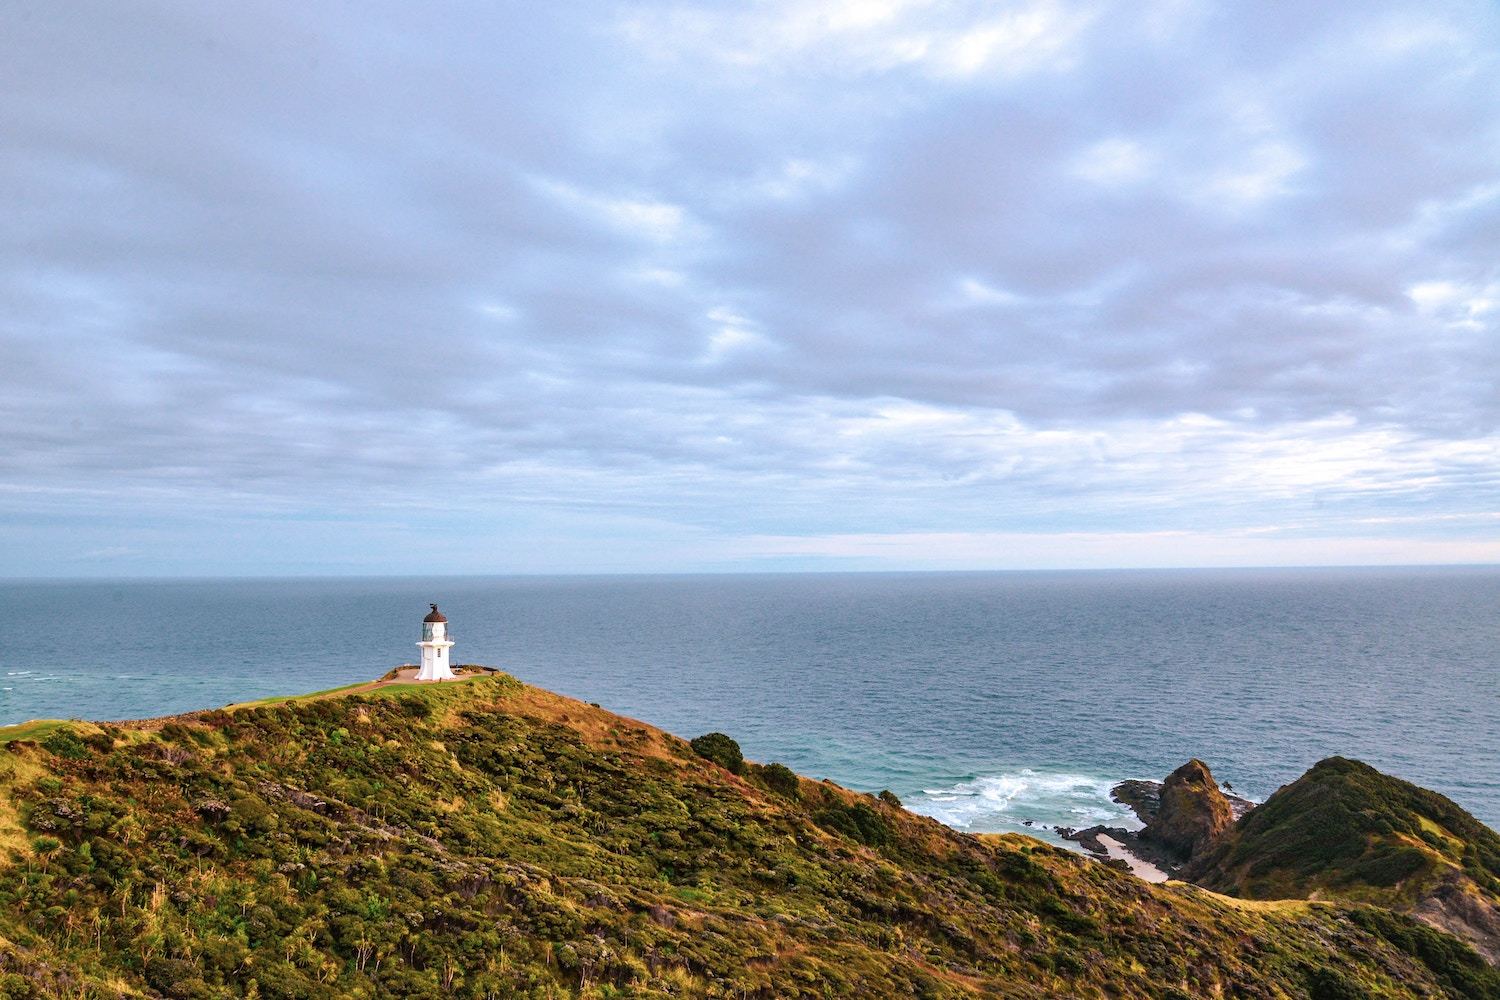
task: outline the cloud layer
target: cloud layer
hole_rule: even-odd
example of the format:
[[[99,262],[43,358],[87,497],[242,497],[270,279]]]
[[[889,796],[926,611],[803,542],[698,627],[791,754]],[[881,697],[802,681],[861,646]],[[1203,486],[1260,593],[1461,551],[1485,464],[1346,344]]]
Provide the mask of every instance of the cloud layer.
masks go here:
[[[777,3],[364,6],[19,4],[0,31],[0,494],[0,572],[9,574],[690,569],[772,566],[1008,566],[1500,559],[1500,16],[1491,4],[966,3],[955,0]]]

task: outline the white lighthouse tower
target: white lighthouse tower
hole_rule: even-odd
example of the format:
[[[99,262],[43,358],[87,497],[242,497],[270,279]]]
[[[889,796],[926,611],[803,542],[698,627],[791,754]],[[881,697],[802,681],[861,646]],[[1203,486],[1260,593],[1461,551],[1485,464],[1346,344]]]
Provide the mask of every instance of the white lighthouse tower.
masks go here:
[[[419,681],[438,681],[456,679],[450,664],[449,650],[454,644],[449,637],[447,619],[438,609],[437,604],[431,604],[431,612],[423,619],[422,641],[417,644],[421,651],[420,668],[415,679]]]

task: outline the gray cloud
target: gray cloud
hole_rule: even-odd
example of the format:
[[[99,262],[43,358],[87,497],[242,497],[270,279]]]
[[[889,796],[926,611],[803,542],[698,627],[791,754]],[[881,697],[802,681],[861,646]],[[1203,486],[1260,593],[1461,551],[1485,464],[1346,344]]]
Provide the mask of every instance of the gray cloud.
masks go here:
[[[13,529],[8,572],[36,572],[60,522],[91,536],[80,552],[150,551],[126,537],[147,521],[209,511],[342,519],[343,531],[385,536],[368,511],[392,511],[435,533],[553,531],[594,539],[613,516],[654,518],[647,531],[777,536],[891,531],[1158,530],[1176,525],[1342,531],[1350,521],[1427,510],[1453,518],[1495,510],[1500,434],[1500,18],[1488,4],[1263,6],[1022,3],[913,3],[410,8],[13,5],[0,32],[0,350],[0,518]],[[176,569],[241,565],[181,554]],[[555,568],[590,566],[581,540]]]

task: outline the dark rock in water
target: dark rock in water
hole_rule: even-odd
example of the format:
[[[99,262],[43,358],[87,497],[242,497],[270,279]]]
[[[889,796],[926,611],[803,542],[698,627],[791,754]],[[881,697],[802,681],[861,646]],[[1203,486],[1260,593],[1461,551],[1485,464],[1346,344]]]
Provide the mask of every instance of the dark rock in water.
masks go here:
[[[1120,782],[1111,789],[1112,800],[1130,808],[1146,828],[1136,831],[1100,826],[1079,830],[1057,826],[1058,836],[1079,844],[1102,860],[1109,854],[1097,837],[1103,833],[1116,841],[1134,856],[1176,877],[1194,852],[1203,848],[1255,805],[1247,799],[1223,794],[1206,765],[1195,759],[1174,772],[1165,782],[1133,779]]]
[[[1115,831],[1101,825],[1083,829],[1064,828],[1060,827],[1056,830],[1062,838],[1079,844],[1087,850],[1102,859],[1107,857],[1108,853],[1098,838],[1099,834],[1110,834]]]
[[[1163,783],[1151,780],[1130,779],[1116,784],[1110,791],[1112,800],[1130,808],[1141,822],[1148,824],[1153,820],[1160,807],[1160,795]],[[1257,805],[1249,799],[1230,793],[1221,786],[1237,820]]]
[[[1142,840],[1153,842],[1185,859],[1189,858],[1231,827],[1235,821],[1235,811],[1228,799],[1220,790],[1206,764],[1194,758],[1172,773],[1160,787],[1158,807],[1140,835]]]
[[[1111,789],[1111,798],[1116,802],[1131,808],[1142,823],[1150,823],[1159,809],[1162,783],[1157,781],[1141,780],[1134,779],[1121,782]]]

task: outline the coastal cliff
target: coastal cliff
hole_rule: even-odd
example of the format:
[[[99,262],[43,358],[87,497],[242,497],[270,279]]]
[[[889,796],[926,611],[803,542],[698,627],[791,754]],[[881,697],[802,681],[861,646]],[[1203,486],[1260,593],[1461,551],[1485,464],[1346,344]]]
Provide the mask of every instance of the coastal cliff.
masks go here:
[[[1461,941],[1408,918],[1361,905],[1243,901],[1179,883],[1154,887],[1105,865],[1022,836],[967,836],[901,809],[892,796],[871,797],[727,755],[723,739],[690,743],[641,723],[489,673],[441,686],[396,683],[132,725],[69,723],[0,731],[0,997],[338,998],[353,997],[1120,997],[1500,997],[1500,975]]]

